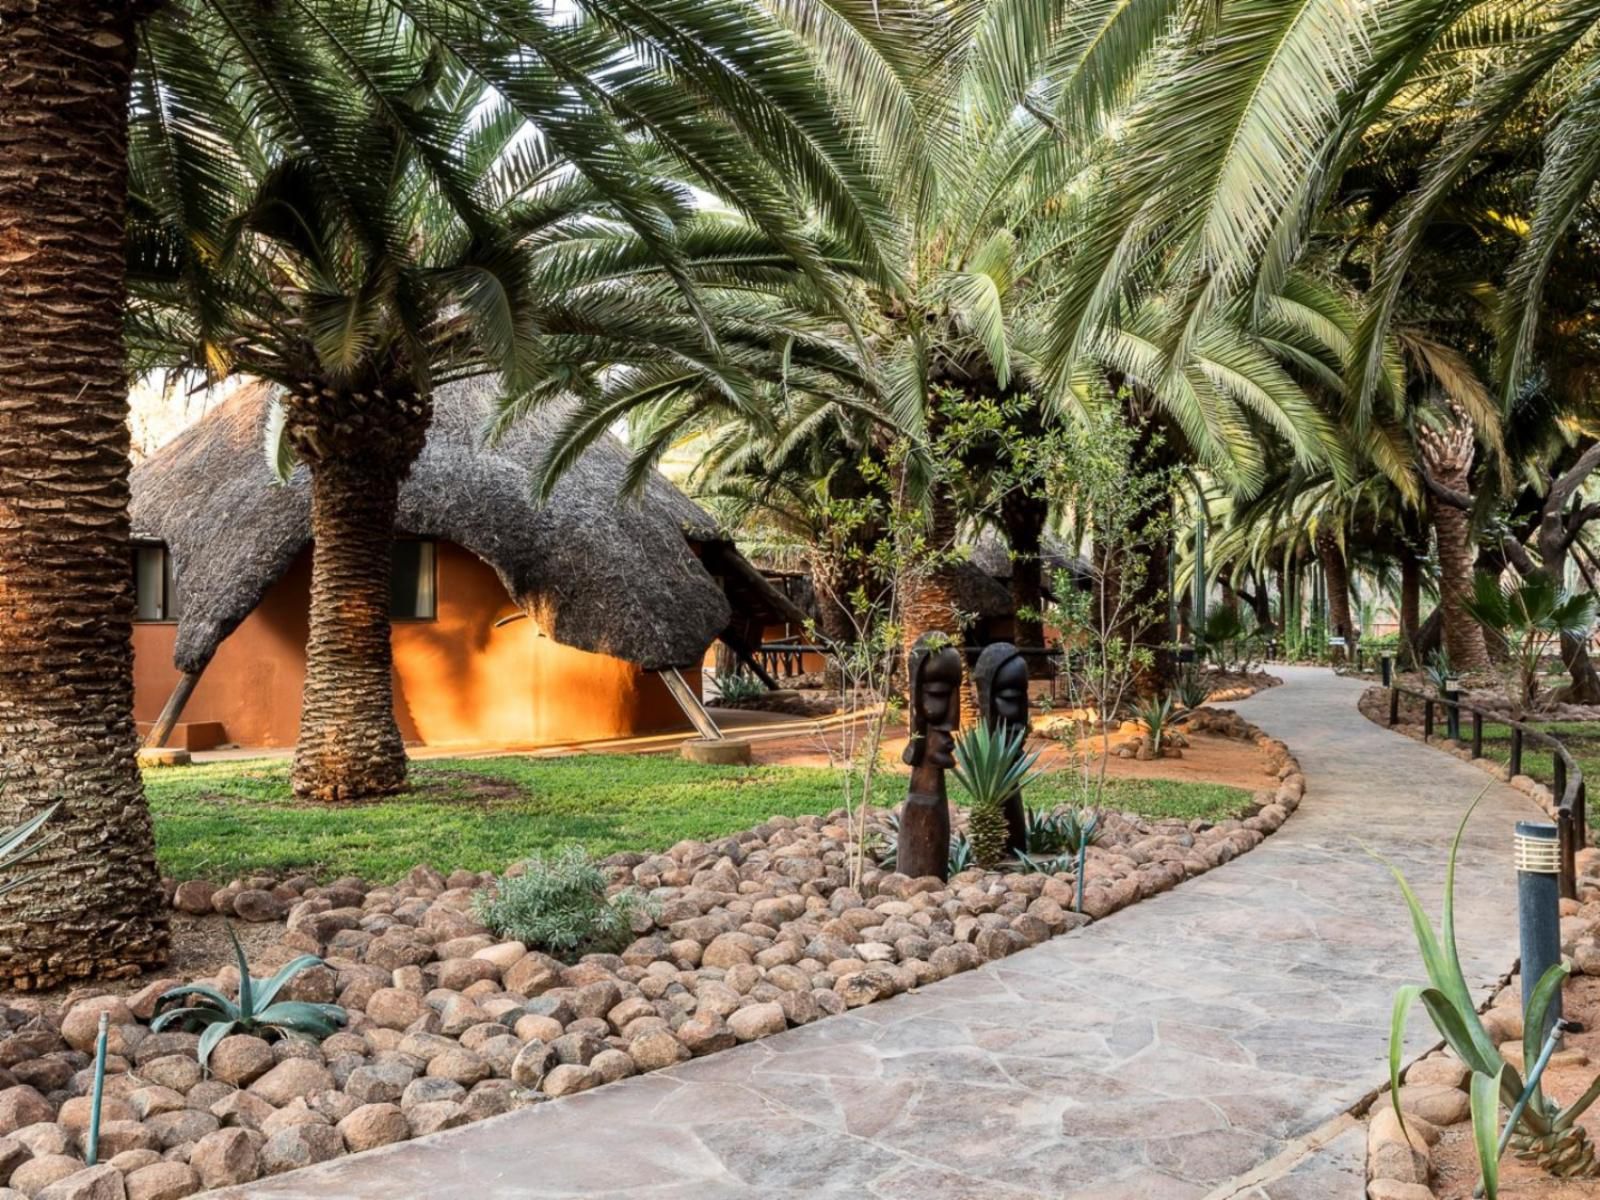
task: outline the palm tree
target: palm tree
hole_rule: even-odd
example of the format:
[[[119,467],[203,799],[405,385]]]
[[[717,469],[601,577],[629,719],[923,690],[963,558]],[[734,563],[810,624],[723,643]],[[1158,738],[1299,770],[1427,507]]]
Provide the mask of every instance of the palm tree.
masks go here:
[[[810,197],[860,259],[872,263],[871,189],[854,169],[847,131],[811,88],[811,68],[780,24],[752,13],[734,30],[731,6],[583,6],[582,19],[551,26],[535,5],[488,4],[479,19],[432,0],[397,5],[387,14],[306,0],[235,19],[220,0],[194,0],[193,9],[146,25],[144,86],[137,96],[136,183],[144,237],[133,249],[141,304],[131,335],[151,363],[262,377],[281,385],[279,448],[310,469],[314,555],[305,699],[293,778],[297,794],[328,800],[394,792],[405,781],[405,753],[392,710],[388,615],[389,544],[399,487],[425,440],[433,385],[488,371],[502,376],[513,412],[556,382],[582,397],[575,419],[589,418],[617,387],[656,396],[683,370],[730,392],[738,357],[719,345],[718,319],[697,298],[695,272],[714,231],[683,232],[694,207],[685,187],[660,175],[664,161],[726,195],[827,304],[837,300],[799,206],[774,183],[783,168],[803,174]],[[651,313],[663,287],[621,289],[616,281],[645,272],[684,298],[669,318]],[[670,78],[652,64],[667,46],[679,61]],[[717,33],[737,40],[709,58]]]
[[[67,979],[138,970],[166,959],[167,941],[149,818],[136,765],[132,697],[126,398],[120,332],[127,106],[133,68],[134,5],[43,1],[0,11],[0,92],[6,96],[0,140],[0,326],[0,530],[7,550],[0,568],[0,743],[0,825],[13,825],[59,801],[52,827],[61,836],[34,861],[40,876],[12,892],[0,914],[0,980],[13,987],[49,987]]]

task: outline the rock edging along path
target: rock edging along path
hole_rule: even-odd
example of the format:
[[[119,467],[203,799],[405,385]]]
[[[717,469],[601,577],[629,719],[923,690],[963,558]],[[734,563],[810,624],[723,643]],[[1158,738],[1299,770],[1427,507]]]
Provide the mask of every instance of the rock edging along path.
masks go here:
[[[1362,843],[1391,857],[1434,904],[1458,813],[1483,786],[1482,774],[1369,723],[1354,709],[1360,686],[1323,670],[1287,668],[1286,684],[1240,705],[1247,717],[1295,749],[1310,786],[1296,817],[1252,853],[1104,922],[915,992],[703,1059],[402,1145],[304,1170],[216,1195],[354,1200],[585,1197],[715,1200],[722,1197],[1092,1197],[1096,1200],[1187,1200],[1238,1195],[1271,1200],[1361,1194],[1360,1155],[1311,1153],[1328,1140],[1314,1134],[1383,1084],[1389,1010],[1396,987],[1420,976],[1408,921],[1383,868],[1363,854]],[[1461,946],[1467,977],[1486,995],[1514,953],[1514,881],[1505,852],[1511,821],[1532,811],[1525,797],[1494,784],[1464,841],[1458,873]],[[1434,1041],[1421,1020],[1412,1029],[1413,1052]]]

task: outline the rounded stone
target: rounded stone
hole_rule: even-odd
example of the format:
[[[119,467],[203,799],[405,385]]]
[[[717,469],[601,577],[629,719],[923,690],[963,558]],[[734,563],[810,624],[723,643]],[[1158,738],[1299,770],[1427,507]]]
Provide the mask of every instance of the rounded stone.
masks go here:
[[[603,1080],[590,1067],[576,1064],[560,1064],[547,1074],[542,1082],[541,1088],[548,1096],[557,1097],[572,1094],[598,1086]]]
[[[259,1151],[262,1169],[265,1174],[272,1175],[330,1160],[345,1152],[344,1138],[336,1128],[325,1124],[300,1124],[282,1130],[268,1138]]]
[[[751,1041],[783,1031],[788,1025],[782,1007],[776,1003],[760,1003],[741,1008],[727,1018],[727,1026],[739,1041]]]
[[[334,1088],[334,1080],[327,1068],[320,1063],[301,1058],[290,1058],[279,1063],[251,1084],[249,1091],[274,1106],[281,1107],[297,1097],[306,1097],[316,1092]]]
[[[85,1164],[77,1158],[65,1155],[53,1154],[31,1159],[16,1168],[11,1175],[9,1186],[24,1195],[33,1197],[49,1186],[82,1170]]]
[[[128,1174],[125,1181],[127,1200],[179,1200],[200,1191],[203,1185],[197,1172],[190,1165],[176,1162],[160,1162],[138,1168]]]
[[[208,1068],[213,1076],[237,1087],[247,1086],[273,1068],[275,1060],[272,1048],[264,1039],[246,1034],[235,1034],[224,1038],[214,1047],[208,1060]]]
[[[408,1139],[411,1135],[409,1123],[399,1107],[391,1103],[371,1103],[360,1106],[339,1122],[337,1128],[350,1152],[359,1152]]]
[[[191,1151],[188,1162],[195,1170],[205,1188],[212,1189],[248,1183],[260,1176],[260,1164],[255,1142],[250,1133],[241,1128],[228,1128],[209,1134],[199,1139]]]
[[[630,1041],[628,1051],[639,1070],[647,1072],[662,1069],[692,1058],[691,1050],[671,1032],[657,1031],[644,1034]]]

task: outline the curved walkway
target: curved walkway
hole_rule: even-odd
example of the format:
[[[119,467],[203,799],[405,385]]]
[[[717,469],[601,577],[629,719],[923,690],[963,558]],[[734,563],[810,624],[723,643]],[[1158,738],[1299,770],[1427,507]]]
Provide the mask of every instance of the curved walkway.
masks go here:
[[[840,1197],[1131,1200],[1354,1200],[1363,1195],[1361,1127],[1339,1116],[1385,1082],[1386,1026],[1395,988],[1420,976],[1406,913],[1384,869],[1362,852],[1363,843],[1399,862],[1427,903],[1437,904],[1448,843],[1462,809],[1488,778],[1463,763],[1368,723],[1354,708],[1361,685],[1320,670],[1282,668],[1287,684],[1237,705],[1251,720],[1288,743],[1307,773],[1308,795],[1296,814],[1259,848],[1215,871],[1076,933],[922,990],[653,1075],[225,1193],[237,1197],[316,1197],[320,1200],[545,1200],[558,1197],[700,1200]],[[1515,957],[1514,882],[1507,855],[1511,821],[1532,809],[1526,797],[1497,784],[1482,804],[1461,852],[1459,922],[1467,977],[1485,995]],[[1421,1021],[1411,1030],[1417,1051],[1433,1040]]]

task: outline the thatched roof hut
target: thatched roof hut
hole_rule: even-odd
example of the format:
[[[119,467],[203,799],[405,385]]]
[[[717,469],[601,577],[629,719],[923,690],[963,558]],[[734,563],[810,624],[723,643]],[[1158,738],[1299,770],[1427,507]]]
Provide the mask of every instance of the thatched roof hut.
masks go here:
[[[1051,588],[1057,576],[1064,572],[1073,577],[1081,588],[1090,578],[1092,567],[1088,561],[1072,553],[1069,546],[1054,533],[1045,532],[1039,556],[1046,590]],[[1014,563],[1005,539],[992,527],[985,527],[971,545],[971,563],[986,575],[1003,584],[1008,584],[1013,573]]]
[[[521,421],[491,449],[482,440],[494,394],[491,383],[452,384],[437,391],[429,439],[401,492],[396,532],[457,543],[494,568],[512,601],[555,641],[655,669],[691,666],[730,624],[730,603],[717,577],[740,560],[707,513],[659,475],[652,475],[638,496],[621,496],[628,451],[608,435],[582,456],[543,505],[533,501],[534,473],[552,433],[550,419]],[[132,472],[134,536],[168,545],[183,597],[174,658],[179,670],[197,673],[310,542],[309,475],[300,467],[287,484],[278,484],[262,449],[271,391],[259,384],[241,390]]]

